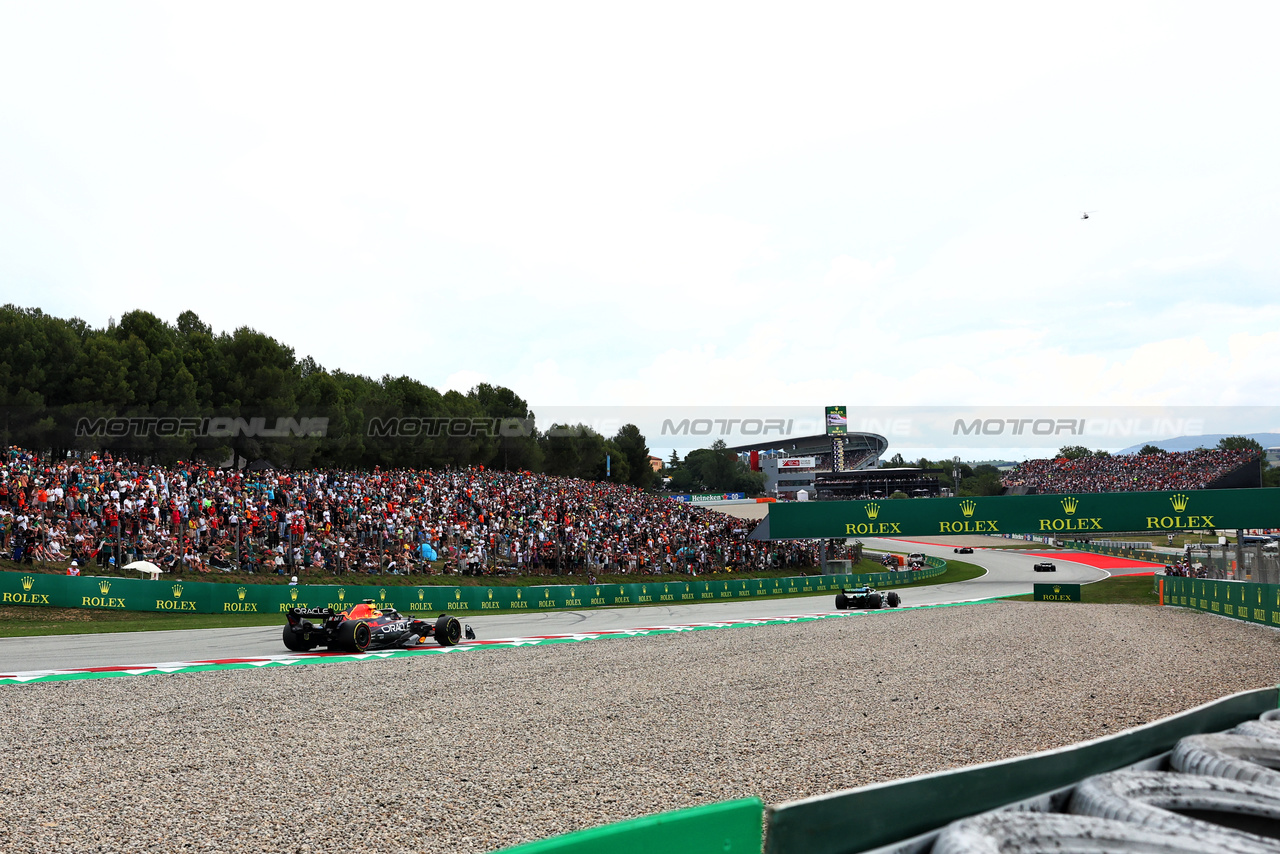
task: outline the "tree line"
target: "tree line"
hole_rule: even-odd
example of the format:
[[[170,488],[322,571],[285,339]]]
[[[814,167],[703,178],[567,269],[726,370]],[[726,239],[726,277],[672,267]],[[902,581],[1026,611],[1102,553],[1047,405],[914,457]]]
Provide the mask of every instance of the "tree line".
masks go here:
[[[183,312],[172,325],[145,311],[132,311],[100,328],[10,304],[0,309],[0,438],[6,444],[63,456],[70,452],[109,451],[160,464],[197,460],[212,465],[262,460],[286,468],[431,468],[485,466],[648,486],[653,476],[646,439],[635,425],[625,425],[611,438],[582,425],[553,425],[539,432],[527,403],[511,389],[483,383],[466,392],[441,392],[407,376],[370,377],[324,368],[309,356],[299,359],[289,346],[247,326],[218,334],[192,311]]]

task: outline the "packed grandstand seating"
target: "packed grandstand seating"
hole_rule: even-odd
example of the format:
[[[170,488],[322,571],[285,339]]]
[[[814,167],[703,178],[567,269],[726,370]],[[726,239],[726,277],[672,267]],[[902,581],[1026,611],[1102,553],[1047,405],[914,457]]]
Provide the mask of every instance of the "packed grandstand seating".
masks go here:
[[[5,556],[24,563],[110,567],[145,559],[176,572],[242,571],[297,575],[447,572],[556,574],[702,572],[744,568],[811,566],[819,561],[815,543],[762,543],[746,540],[755,523],[617,484],[480,468],[443,471],[235,471],[194,464],[142,465],[104,455],[54,461],[11,447],[0,468],[0,520]]]
[[[1248,463],[1257,461],[1261,455],[1251,450],[1234,450],[1198,449],[1193,451],[1143,455],[1091,456],[1071,460],[1063,458],[1031,460],[1021,463],[1003,477],[1004,487],[1032,489],[1042,493],[1072,493],[1182,490],[1205,488],[1220,478]]]

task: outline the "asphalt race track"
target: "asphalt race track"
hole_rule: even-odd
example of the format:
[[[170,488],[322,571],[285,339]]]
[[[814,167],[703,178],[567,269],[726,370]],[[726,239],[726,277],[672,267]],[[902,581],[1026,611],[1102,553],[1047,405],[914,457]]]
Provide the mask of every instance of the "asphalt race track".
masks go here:
[[[0,668],[7,672],[47,670],[286,655],[281,638],[283,617],[280,626],[15,638],[0,638]],[[750,601],[521,614],[460,617],[473,627],[479,639],[532,637],[579,632],[599,632],[716,621],[834,612],[834,600],[824,596]],[[1035,582],[1091,583],[1110,576],[1108,571],[1069,561],[1065,552],[1052,558],[1059,569],[1054,573],[1035,573],[1031,567],[1045,557],[978,548],[973,555],[955,556],[950,545],[894,540],[866,539],[868,549],[901,552],[921,552],[946,559],[960,559],[986,568],[986,575],[969,581],[899,590],[903,607],[967,602],[1030,593]]]

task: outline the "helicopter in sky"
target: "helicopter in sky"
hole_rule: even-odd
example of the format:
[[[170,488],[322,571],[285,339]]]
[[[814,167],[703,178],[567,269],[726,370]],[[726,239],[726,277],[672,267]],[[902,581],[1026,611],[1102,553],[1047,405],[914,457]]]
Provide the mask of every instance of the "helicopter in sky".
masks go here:
[[[1095,213],[1098,211],[1086,211],[1082,212],[1081,220],[1086,220],[1090,218],[1090,213]]]

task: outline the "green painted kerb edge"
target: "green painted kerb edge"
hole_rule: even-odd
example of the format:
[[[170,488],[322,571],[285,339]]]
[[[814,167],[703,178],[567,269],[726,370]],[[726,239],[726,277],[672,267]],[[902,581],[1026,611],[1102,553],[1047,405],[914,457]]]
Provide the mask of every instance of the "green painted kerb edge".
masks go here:
[[[1172,531],[1199,528],[1273,528],[1280,516],[1280,488],[1154,492],[1013,496],[866,501],[832,501],[769,504],[770,537],[774,539],[971,534],[1028,534],[1066,538],[1112,531]]]
[[[675,854],[760,854],[762,845],[764,804],[759,798],[749,798],[654,815],[503,849],[506,854],[652,854],[657,851]]]
[[[1048,601],[1081,602],[1081,584],[1058,584],[1036,583],[1033,587],[1033,601]]]

